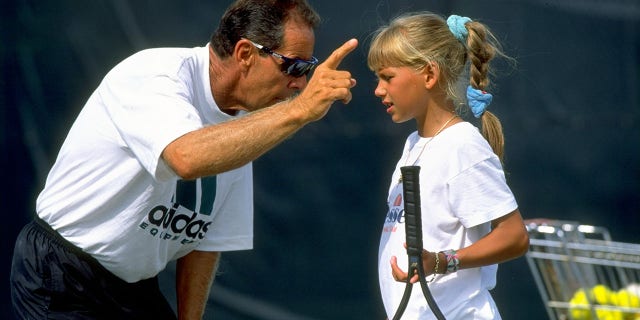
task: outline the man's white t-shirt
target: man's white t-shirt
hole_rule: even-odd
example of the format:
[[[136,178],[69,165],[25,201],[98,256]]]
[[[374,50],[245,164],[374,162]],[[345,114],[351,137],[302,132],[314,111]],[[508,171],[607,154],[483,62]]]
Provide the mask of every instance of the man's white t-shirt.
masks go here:
[[[389,192],[387,215],[384,222],[379,250],[379,282],[384,305],[389,319],[393,317],[399,305],[405,289],[405,283],[398,282],[393,279],[390,264],[391,257],[396,255],[400,268],[407,270],[407,253],[403,245],[406,241],[405,230],[403,188],[399,180],[401,166],[420,165],[420,186],[423,248],[431,252],[464,248],[477,241],[489,232],[491,221],[517,209],[517,203],[506,182],[500,161],[475,126],[463,121],[450,127],[433,138],[420,138],[416,131],[408,137],[401,157],[392,176]],[[466,269],[446,275],[438,275],[429,285],[432,295],[447,319],[500,319],[500,315],[488,290],[492,289],[496,282],[497,264],[479,268]],[[435,319],[419,286],[414,286],[409,303],[402,319]],[[423,147],[422,155],[417,159]]]
[[[141,51],[124,60],[109,72],[87,102],[70,130],[37,200],[36,213],[69,241],[94,257],[106,268],[125,281],[134,282],[155,276],[172,260],[179,258],[196,249],[203,251],[222,251],[251,249],[253,238],[253,203],[252,164],[214,176],[183,182],[162,160],[161,153],[170,142],[189,132],[235,118],[220,111],[213,99],[209,81],[209,47],[191,48],[160,48]]]

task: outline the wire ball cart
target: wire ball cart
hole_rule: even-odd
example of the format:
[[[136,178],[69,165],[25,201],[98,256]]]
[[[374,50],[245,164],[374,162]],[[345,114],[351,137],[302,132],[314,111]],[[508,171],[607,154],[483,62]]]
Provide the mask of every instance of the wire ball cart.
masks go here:
[[[607,228],[580,224],[579,222],[544,219],[531,219],[525,221],[530,237],[530,248],[526,258],[550,320],[593,320],[597,319],[616,320],[640,320],[640,244],[617,242],[613,241]]]

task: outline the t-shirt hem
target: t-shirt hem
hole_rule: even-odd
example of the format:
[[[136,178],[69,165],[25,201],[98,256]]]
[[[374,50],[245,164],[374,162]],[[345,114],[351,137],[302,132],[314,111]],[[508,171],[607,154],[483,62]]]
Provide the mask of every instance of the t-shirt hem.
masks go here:
[[[221,251],[219,252],[228,251],[234,251],[249,250],[253,249],[253,237],[235,237],[233,238],[216,239],[215,241],[206,244],[202,244],[195,248],[195,250],[204,251]]]

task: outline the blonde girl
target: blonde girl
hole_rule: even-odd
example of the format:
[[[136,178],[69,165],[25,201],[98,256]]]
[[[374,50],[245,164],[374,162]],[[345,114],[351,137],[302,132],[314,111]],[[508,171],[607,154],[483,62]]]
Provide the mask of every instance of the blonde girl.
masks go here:
[[[499,119],[486,109],[493,97],[487,91],[489,84],[489,62],[497,55],[502,55],[496,40],[485,25],[467,18],[453,15],[446,19],[430,12],[419,12],[400,16],[374,34],[368,56],[368,64],[379,80],[375,91],[394,123],[416,120],[417,129],[406,140],[403,152],[392,175],[388,197],[388,210],[383,226],[379,250],[379,283],[385,309],[389,318],[393,317],[402,297],[407,277],[413,282],[418,282],[418,274],[408,275],[404,229],[401,166],[420,165],[420,183],[423,243],[422,263],[428,274],[429,288],[446,319],[500,319],[499,313],[489,292],[496,284],[497,264],[523,255],[528,250],[528,236],[514,196],[507,184],[502,166],[504,139]],[[420,290],[414,290],[402,319],[434,319],[433,314]],[[481,119],[482,133],[472,124],[460,118],[467,112],[466,107],[475,117]],[[460,83],[467,83],[462,91]]]

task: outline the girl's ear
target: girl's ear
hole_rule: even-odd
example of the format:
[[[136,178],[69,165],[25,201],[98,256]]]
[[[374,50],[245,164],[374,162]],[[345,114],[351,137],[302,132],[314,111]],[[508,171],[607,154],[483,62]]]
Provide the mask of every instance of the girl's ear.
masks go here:
[[[433,62],[431,62],[426,65],[425,66],[422,73],[423,73],[424,78],[425,82],[425,88],[428,89],[432,89],[436,84],[439,78],[439,69],[437,64]]]

